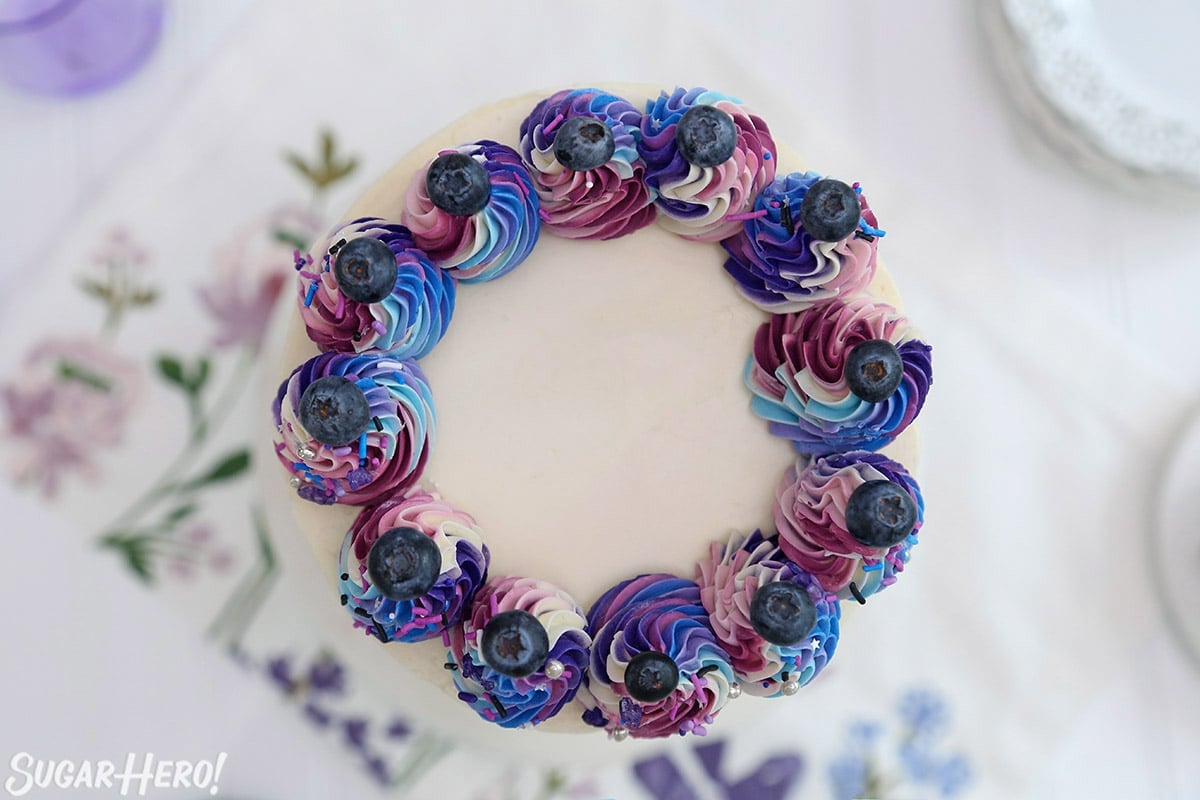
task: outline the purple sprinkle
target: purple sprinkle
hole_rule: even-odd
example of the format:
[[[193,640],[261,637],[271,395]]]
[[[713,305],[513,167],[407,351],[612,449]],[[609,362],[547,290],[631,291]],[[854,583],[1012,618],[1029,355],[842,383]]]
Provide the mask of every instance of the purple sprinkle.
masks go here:
[[[366,469],[359,467],[347,474],[346,481],[352,491],[357,491],[372,481],[372,474]]]
[[[477,698],[474,694],[464,691],[460,691],[457,696],[461,701],[469,703],[474,703]]]
[[[336,496],[332,493],[318,487],[312,484],[306,484],[298,489],[297,492],[302,499],[322,505],[333,505],[336,501]]]
[[[372,320],[371,327],[380,335],[386,335],[387,331],[387,327],[379,320]]]
[[[627,728],[633,729],[639,726],[643,717],[643,708],[628,697],[622,697],[619,704],[620,720],[622,725]]]

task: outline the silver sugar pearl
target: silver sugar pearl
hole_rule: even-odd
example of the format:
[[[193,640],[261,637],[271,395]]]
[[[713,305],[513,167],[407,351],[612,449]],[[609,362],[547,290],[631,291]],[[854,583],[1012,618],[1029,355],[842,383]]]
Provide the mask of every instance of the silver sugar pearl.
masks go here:
[[[784,683],[781,688],[782,694],[789,697],[795,695],[799,690],[800,686],[797,681],[790,680]]]
[[[289,484],[292,488],[297,489],[302,485],[302,481],[299,476],[293,475],[289,480]]]
[[[303,460],[308,460],[314,458],[317,453],[306,445],[301,445],[297,451],[297,455]]]
[[[546,663],[544,671],[545,676],[552,680],[560,678],[565,673],[565,667],[563,663],[555,659],[551,659]]]
[[[741,696],[743,691],[740,683],[735,683],[730,684],[728,695],[729,699],[735,699]]]
[[[610,736],[615,741],[625,741],[629,736],[629,730],[625,728],[617,728],[611,732]]]

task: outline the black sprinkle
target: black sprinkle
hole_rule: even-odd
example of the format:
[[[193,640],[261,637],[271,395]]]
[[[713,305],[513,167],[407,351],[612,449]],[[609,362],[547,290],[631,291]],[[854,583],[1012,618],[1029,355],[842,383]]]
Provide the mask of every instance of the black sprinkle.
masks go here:
[[[442,666],[447,670],[452,671],[458,671],[458,666],[454,663],[446,663]]]
[[[787,683],[789,676],[789,672],[785,671],[783,673],[782,671],[780,678],[783,683]]]
[[[447,613],[443,612],[441,616],[441,621],[443,629],[449,629],[450,625]]]
[[[852,595],[859,604],[866,604],[866,599],[862,594],[855,582],[851,581],[849,584],[849,588]]]
[[[861,230],[857,230],[854,237],[868,241],[874,241],[876,237],[873,235],[865,233]]]
[[[342,573],[340,577],[340,579],[344,581],[349,579],[349,574],[347,573]]]
[[[361,333],[356,331],[352,335],[352,339],[355,341],[360,341],[362,337]]]
[[[379,622],[378,620],[373,620],[373,626],[375,634],[380,641],[386,643],[390,640],[385,630]]]
[[[793,231],[794,228],[794,224],[790,209],[790,205],[789,201],[786,197],[782,202],[781,215],[781,224],[789,233]]]
[[[702,668],[696,672],[696,676],[702,677],[713,671],[717,670],[719,667],[715,664],[711,664]]]
[[[329,248],[329,252],[331,255],[336,254],[337,251],[347,244],[345,238],[341,239]]]
[[[489,695],[490,701],[497,711],[502,719],[507,718],[507,711],[498,699],[494,695]]]
[[[347,605],[348,601],[348,596],[344,594],[342,594],[340,598],[341,603],[343,606]]]
[[[354,609],[354,613],[360,616],[365,617],[369,617],[370,613],[365,609],[361,607],[357,607]]]
[[[373,416],[372,420],[377,431],[382,433],[383,427],[381,421],[377,416]]]

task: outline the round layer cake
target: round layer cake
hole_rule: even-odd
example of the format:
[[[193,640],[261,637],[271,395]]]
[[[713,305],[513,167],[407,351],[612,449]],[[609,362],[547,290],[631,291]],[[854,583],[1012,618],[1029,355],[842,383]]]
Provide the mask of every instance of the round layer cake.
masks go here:
[[[376,604],[344,620],[363,629],[361,648],[346,658],[398,661],[397,675],[433,684],[487,721],[539,730],[657,735],[703,731],[713,718],[702,708],[681,727],[675,707],[658,718],[652,690],[637,705],[632,661],[618,653],[636,627],[661,618],[671,631],[690,630],[713,655],[689,686],[718,686],[719,703],[758,704],[739,683],[783,702],[825,662],[819,646],[831,619],[836,643],[838,598],[854,601],[891,583],[915,540],[867,561],[827,563],[846,534],[824,509],[865,481],[902,483],[917,462],[916,429],[891,420],[887,435],[843,440],[808,423],[829,399],[780,385],[810,329],[832,340],[815,348],[837,349],[842,330],[865,324],[886,340],[903,321],[894,284],[876,256],[877,222],[869,212],[843,240],[842,279],[762,281],[744,266],[765,257],[753,239],[756,225],[800,225],[800,200],[818,177],[789,149],[772,140],[764,122],[721,94],[611,85],[605,92],[537,92],[474,110],[411,150],[342,216],[348,222],[298,260],[297,306],[280,365],[279,458],[292,474],[294,518],[327,581],[330,604]],[[813,599],[813,632],[776,668],[759,645],[743,648],[731,615],[711,605],[739,602],[718,582],[738,573],[789,577]],[[336,329],[350,313],[336,286],[337,250],[364,236],[386,242],[414,281],[408,292],[423,314],[398,334],[364,312],[348,337]],[[501,656],[486,647],[485,625],[511,607],[539,620],[553,638],[538,675],[571,684],[538,707],[505,708],[487,671]],[[370,401],[368,434],[327,448],[353,468],[328,483],[313,471],[322,457],[297,437],[300,379],[348,375]],[[371,546],[395,529],[424,530],[442,549],[429,556],[454,578],[432,610],[396,612],[367,582]],[[433,158],[460,154],[488,166],[496,217],[477,211],[472,232],[444,231],[429,198]],[[682,162],[676,144],[680,113],[692,105],[717,108],[740,124],[736,153],[711,168]],[[569,170],[562,162],[590,158],[587,126],[567,124],[575,117],[599,119],[610,128],[609,168]],[[385,464],[367,445],[367,436],[403,443]],[[508,248],[489,263],[478,244],[489,230]],[[555,147],[566,131],[585,143],[573,151]],[[820,261],[835,245],[802,241]],[[310,361],[340,336],[342,353]],[[389,348],[381,367],[356,360]],[[725,168],[734,176],[718,188],[712,176]],[[817,373],[822,352],[807,353]],[[849,271],[864,270],[856,287]]]

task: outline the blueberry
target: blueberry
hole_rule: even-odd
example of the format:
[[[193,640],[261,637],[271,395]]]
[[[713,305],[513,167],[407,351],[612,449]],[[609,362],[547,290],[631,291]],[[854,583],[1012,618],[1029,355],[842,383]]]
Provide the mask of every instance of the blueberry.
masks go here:
[[[429,167],[426,177],[426,190],[433,204],[450,214],[458,216],[470,216],[480,211],[487,205],[491,191],[489,176],[480,162],[470,156],[456,152],[438,156]]]
[[[807,232],[816,240],[832,242],[844,239],[857,229],[861,218],[861,208],[858,196],[854,189],[845,183],[834,179],[820,179],[807,189],[800,206],[800,221]]]
[[[817,613],[815,605],[808,593],[802,586],[786,581],[777,581],[759,586],[753,597],[750,610],[750,622],[755,631],[769,643],[783,646],[794,645],[807,637],[816,625]]]
[[[675,134],[675,141],[682,156],[692,165],[703,168],[716,166],[728,160],[733,154],[737,141],[737,128],[731,115],[713,106],[697,105],[685,112],[678,123]]]
[[[536,672],[543,666],[549,651],[549,640],[545,629],[535,616],[525,611],[512,610],[498,613],[484,627],[481,643],[481,653],[486,663],[499,673],[515,678],[526,677]]]
[[[397,267],[396,256],[386,244],[374,237],[360,237],[350,241],[337,252],[333,265],[334,275],[340,289],[349,298],[360,303],[375,303],[381,301],[391,293],[397,279]]]
[[[888,480],[872,480],[861,484],[851,495],[845,510],[846,527],[855,540],[868,547],[889,548],[900,542],[911,533],[917,519],[917,509],[912,497],[904,488]]]
[[[356,441],[371,423],[370,407],[363,390],[354,383],[340,376],[326,376],[313,381],[302,394],[299,405],[298,414],[301,424],[311,437],[324,444],[331,446],[341,446]]]
[[[630,696],[642,703],[652,703],[660,701],[669,696],[679,684],[679,669],[673,660],[664,654],[650,651],[640,653],[632,658],[626,667],[624,679],[625,686]]]
[[[845,363],[844,376],[848,387],[853,394],[866,402],[877,403],[889,398],[900,384],[903,377],[903,361],[895,346],[886,340],[875,339],[862,342],[850,350]]]
[[[598,168],[609,161],[615,150],[615,142],[611,129],[604,123],[588,117],[572,117],[562,124],[555,135],[554,144],[555,157],[564,167],[576,171],[584,171]]]
[[[367,573],[371,582],[384,597],[399,601],[408,601],[426,594],[436,582],[441,570],[441,554],[433,540],[421,531],[410,527],[392,528],[383,534],[372,545],[367,557]]]

